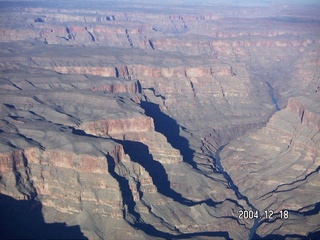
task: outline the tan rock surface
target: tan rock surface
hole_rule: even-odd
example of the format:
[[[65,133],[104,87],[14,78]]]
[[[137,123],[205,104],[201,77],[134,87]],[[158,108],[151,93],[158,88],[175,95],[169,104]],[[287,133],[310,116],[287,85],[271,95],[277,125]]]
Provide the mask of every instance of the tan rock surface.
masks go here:
[[[316,231],[319,227],[319,219],[318,208],[320,179],[319,176],[319,163],[320,137],[319,133],[320,113],[319,96],[314,96],[314,99],[302,97],[290,99],[286,108],[275,114],[269,121],[266,126],[260,130],[251,133],[240,139],[233,141],[224,148],[220,154],[223,167],[230,175],[236,185],[239,186],[239,191],[248,197],[251,203],[261,212],[272,210],[277,218],[276,222],[274,220],[262,221],[257,231],[260,236],[265,236],[269,234],[285,235],[290,233],[305,236],[310,232]],[[280,211],[289,210],[289,219],[281,219]],[[276,230],[277,225],[282,227]],[[302,220],[305,224],[300,224]]]
[[[3,80],[1,98],[2,105],[1,118],[1,157],[0,161],[1,181],[1,193],[19,200],[35,198],[42,203],[44,220],[48,222],[65,222],[69,225],[79,225],[86,238],[106,238],[111,230],[114,239],[119,239],[125,233],[128,238],[133,239],[146,238],[145,233],[134,230],[130,226],[140,226],[145,232],[154,236],[173,236],[178,234],[194,236],[211,235],[232,236],[236,238],[246,237],[251,223],[246,221],[238,233],[231,230],[239,227],[238,222],[233,216],[245,202],[236,203],[236,197],[232,190],[225,188],[225,181],[221,175],[215,176],[216,180],[192,169],[188,164],[184,163],[180,151],[172,147],[167,141],[166,137],[155,131],[153,119],[143,114],[144,110],[132,99],[142,98],[134,92],[119,92],[91,89],[95,77],[87,76],[79,76],[78,88],[74,85],[75,75],[62,76],[45,69],[40,83],[33,70],[21,68],[9,73],[2,72],[10,82]],[[126,80],[113,80],[121,86],[126,86]],[[103,82],[108,81],[112,83],[113,79],[105,78],[96,78]],[[221,226],[221,217],[226,217]],[[93,223],[88,225],[89,218]],[[193,187],[201,185],[201,189]]]
[[[187,239],[240,239],[302,237],[315,238],[319,231],[319,181],[318,177],[319,123],[319,6],[256,3],[250,6],[211,3],[194,5],[174,3],[132,3],[128,5],[120,2],[105,5],[100,2],[44,1],[1,1],[0,8],[0,204],[12,202],[5,214],[23,209],[20,204],[26,204],[27,213],[40,204],[42,221],[50,223],[65,223],[69,226],[79,226],[79,232],[89,239]],[[277,220],[253,219],[239,219],[239,210],[256,210],[263,212],[272,208]],[[281,210],[289,210],[290,220],[279,219]],[[6,238],[20,238],[9,228]]]

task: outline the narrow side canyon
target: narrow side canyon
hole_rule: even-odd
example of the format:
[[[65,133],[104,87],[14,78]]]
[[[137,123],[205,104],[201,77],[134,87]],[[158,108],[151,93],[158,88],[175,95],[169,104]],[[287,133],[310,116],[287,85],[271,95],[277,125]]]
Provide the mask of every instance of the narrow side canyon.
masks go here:
[[[319,172],[320,126],[320,51],[319,4],[259,3],[244,4],[199,2],[196,6],[189,1],[166,3],[93,1],[89,2],[57,1],[0,1],[0,198],[1,212],[0,229],[5,238],[114,239],[318,239],[320,232],[319,197],[320,185]]]

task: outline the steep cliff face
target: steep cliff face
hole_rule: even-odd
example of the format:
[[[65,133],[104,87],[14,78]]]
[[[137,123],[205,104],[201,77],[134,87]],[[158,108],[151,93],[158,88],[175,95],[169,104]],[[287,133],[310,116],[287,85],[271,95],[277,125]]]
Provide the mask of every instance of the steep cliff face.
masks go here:
[[[65,222],[69,225],[80,225],[82,231],[86,237],[93,238],[106,238],[105,228],[111,229],[116,228],[120,229],[118,235],[115,231],[113,238],[116,239],[125,234],[133,234],[128,225],[123,222],[123,211],[125,204],[119,183],[109,173],[110,166],[106,159],[106,155],[114,156],[115,166],[122,162],[124,154],[122,147],[109,140],[100,141],[91,139],[90,142],[83,137],[76,137],[77,139],[69,139],[72,143],[72,149],[78,148],[78,151],[69,149],[65,146],[56,148],[48,145],[48,138],[57,138],[57,133],[47,131],[44,138],[37,138],[33,136],[35,140],[42,140],[45,149],[41,150],[35,147],[18,150],[20,146],[17,144],[11,152],[5,152],[1,154],[1,193],[14,198],[18,200],[23,199],[31,200],[35,199],[41,202],[43,217],[47,223]],[[87,222],[90,218],[98,230],[94,231],[91,226]]]
[[[105,48],[112,56],[106,56],[96,51],[74,47],[66,49],[71,56],[75,56],[80,49],[84,55],[92,58],[89,65],[86,57],[79,57],[73,61],[63,56],[64,49],[47,47],[48,52],[52,57],[48,59],[27,50],[19,54],[23,55],[32,56],[32,62],[26,58],[17,58],[11,55],[7,57],[9,63],[27,63],[31,67],[50,69],[65,74],[92,74],[102,77],[123,79],[122,83],[126,85],[125,90],[129,92],[140,92],[144,97],[141,102],[152,102],[158,105],[162,112],[175,120],[177,124],[187,129],[190,134],[200,138],[213,136],[216,147],[242,134],[249,129],[262,126],[275,111],[275,107],[269,94],[267,85],[261,81],[257,81],[251,77],[245,64],[234,62],[228,64],[200,57],[196,57],[185,60],[174,54],[165,55],[160,52],[153,53],[154,58],[146,56],[147,52],[138,49],[126,50]],[[159,65],[156,59],[166,57]],[[150,118],[154,114],[152,109],[148,109]],[[128,57],[128,52],[136,57],[134,58]],[[98,86],[90,89],[104,89]],[[141,64],[135,64],[136,60]],[[111,57],[116,54],[117,58]],[[80,85],[73,82],[75,86]],[[133,80],[138,78],[138,82]]]
[[[319,232],[319,178],[319,132],[320,126],[319,107],[319,19],[317,7],[284,5],[238,6],[176,6],[170,9],[167,5],[114,3],[102,6],[100,2],[78,2],[76,7],[72,1],[38,2],[19,2],[12,1],[1,4],[0,49],[0,201],[12,202],[11,209],[17,206],[17,213],[25,204],[27,213],[41,205],[42,220],[48,223],[65,223],[69,226],[79,226],[82,235],[90,239],[213,239],[243,239],[316,236]],[[264,212],[272,210],[275,218],[240,218],[241,210]],[[13,222],[9,209],[3,219]],[[5,235],[11,238],[19,237],[8,230]]]
[[[265,211],[273,210],[276,218],[261,220],[256,233],[263,237],[270,235],[285,235],[289,233],[304,236],[319,229],[319,209],[318,204],[319,174],[319,151],[320,147],[319,136],[319,95],[312,98],[303,97],[290,99],[286,108],[275,114],[269,121],[265,127],[227,145],[220,154],[224,169],[228,172],[240,191],[248,197],[250,201],[263,215]],[[280,211],[288,211],[289,217],[284,218]],[[298,222],[304,221],[303,226]]]
[[[300,118],[301,122],[302,125],[306,125],[318,131],[320,130],[319,124],[320,122],[319,114],[317,112],[313,112],[308,109],[307,110],[303,103],[298,100],[290,98],[288,104],[286,108],[287,110],[297,114]],[[303,100],[306,102],[307,101],[306,105],[307,104],[311,104],[312,102],[312,100]]]
[[[308,11],[309,19],[300,19],[293,7],[279,5],[277,11],[266,6],[254,8],[257,12],[265,14],[265,18],[256,18],[254,27],[246,18],[235,18],[235,16],[247,16],[248,10],[231,9],[223,7],[197,10],[183,14],[165,11],[161,14],[146,13],[146,9],[142,5],[140,11],[132,12],[121,12],[114,8],[107,10],[77,9],[71,10],[65,7],[61,13],[54,8],[23,8],[24,14],[13,5],[13,11],[8,14],[8,19],[19,18],[24,30],[29,29],[30,34],[3,34],[2,41],[9,42],[11,37],[19,36],[20,40],[39,40],[48,44],[39,47],[38,52],[44,47],[49,55],[50,59],[33,51],[25,51],[26,59],[7,54],[6,58],[7,64],[18,62],[30,66],[51,69],[64,74],[91,74],[100,76],[130,79],[139,79],[145,95],[149,100],[158,104],[164,113],[177,120],[178,124],[188,129],[193,135],[204,129],[197,137],[211,139],[215,148],[246,132],[248,129],[262,127],[276,109],[269,94],[266,82],[272,86],[280,107],[284,107],[290,96],[297,95],[299,91],[317,90],[318,85],[317,62],[319,51],[319,31],[316,24],[316,14],[308,8],[300,11]],[[123,91],[136,91],[136,86],[131,82]],[[109,90],[116,87],[107,85],[93,88]],[[293,18],[278,17],[279,10]],[[184,117],[190,115],[188,108],[192,108],[196,113],[188,119]],[[70,47],[56,47],[58,45],[70,45]],[[307,79],[303,82],[297,81],[301,78]],[[181,35],[167,35],[177,32]],[[91,47],[89,48],[77,47],[78,45]],[[233,26],[236,20],[237,28]],[[286,79],[281,82],[276,79]]]
[[[183,161],[182,152],[172,147],[165,136],[155,131],[153,118],[143,115],[144,110],[138,105],[143,97],[137,93],[108,91],[104,90],[92,90],[92,79],[103,80],[92,76],[79,77],[79,82],[74,86],[75,75],[61,75],[45,69],[40,82],[34,69],[14,69],[16,75],[11,71],[2,74],[11,81],[3,80],[1,99],[2,104],[1,117],[1,157],[0,161],[1,183],[0,192],[17,200],[41,201],[44,220],[49,223],[64,222],[69,226],[78,225],[87,238],[109,238],[108,233],[112,232],[112,238],[117,239],[126,236],[131,239],[140,239],[147,238],[147,234],[151,236],[169,238],[178,235],[187,237],[214,236],[241,238],[247,238],[252,221],[239,221],[233,216],[237,211],[246,206],[245,202],[238,200],[234,192],[226,187],[226,182],[222,175],[213,176],[211,171],[204,175]],[[125,85],[126,80],[113,80]],[[105,81],[113,81],[107,77]],[[137,231],[134,227],[142,230]],[[80,87],[75,91],[76,86]]]

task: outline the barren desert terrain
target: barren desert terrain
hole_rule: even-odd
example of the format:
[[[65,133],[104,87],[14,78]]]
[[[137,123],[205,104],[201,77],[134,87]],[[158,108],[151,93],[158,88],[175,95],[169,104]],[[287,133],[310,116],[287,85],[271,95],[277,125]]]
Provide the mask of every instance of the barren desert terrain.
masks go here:
[[[315,1],[256,1],[208,1],[109,1],[105,0],[85,1],[75,0],[23,1],[0,1],[0,212],[0,239],[130,239],[320,239],[320,27],[320,5]]]

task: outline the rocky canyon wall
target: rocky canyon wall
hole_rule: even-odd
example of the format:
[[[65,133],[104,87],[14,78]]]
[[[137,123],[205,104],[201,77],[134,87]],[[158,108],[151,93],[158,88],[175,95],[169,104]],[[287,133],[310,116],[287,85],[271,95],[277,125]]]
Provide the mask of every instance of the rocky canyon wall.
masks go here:
[[[76,6],[72,1],[0,1],[0,44],[0,198],[4,211],[1,221],[6,238],[46,238],[34,231],[25,236],[26,220],[30,215],[43,229],[64,228],[61,238],[116,239],[261,239],[307,238],[316,239],[319,235],[319,132],[320,128],[319,97],[319,6],[283,4],[271,5],[238,6],[227,4],[170,5],[145,3],[78,2]],[[20,233],[13,232],[11,223],[17,221],[22,224]],[[253,216],[241,217],[244,212],[259,213],[258,217]],[[72,233],[63,232],[70,228]]]
[[[319,227],[319,208],[317,203],[319,183],[319,152],[320,147],[319,136],[319,97],[315,99],[300,98],[291,98],[286,108],[275,114],[269,121],[265,127],[242,138],[233,142],[225,147],[220,154],[224,168],[235,182],[241,192],[250,198],[250,202],[254,204],[261,212],[272,210],[276,215],[275,222],[268,218],[262,220],[257,232],[261,236],[267,237],[293,234],[305,236],[310,232]],[[284,218],[279,213],[284,210],[288,212],[288,217]],[[273,225],[283,226],[275,231]],[[243,176],[251,176],[244,180]],[[300,221],[305,221],[302,226]],[[309,192],[304,195],[304,191]]]

